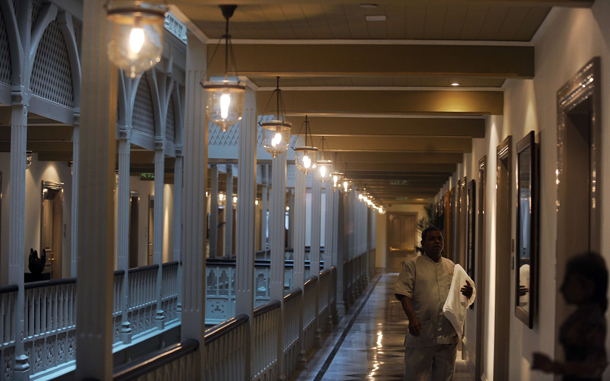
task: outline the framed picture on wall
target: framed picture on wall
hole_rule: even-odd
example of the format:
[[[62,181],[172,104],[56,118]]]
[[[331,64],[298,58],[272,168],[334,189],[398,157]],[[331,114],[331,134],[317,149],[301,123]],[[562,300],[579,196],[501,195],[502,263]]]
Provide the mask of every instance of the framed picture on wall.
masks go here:
[[[516,253],[515,284],[516,288],[515,311],[515,316],[531,329],[533,325],[534,314],[536,306],[537,296],[538,235],[538,225],[537,221],[538,215],[538,155],[534,132],[532,131],[517,143],[517,192]]]
[[[476,221],[476,183],[474,179],[467,183],[467,204],[466,217],[467,221],[466,226],[467,231],[466,234],[466,272],[476,283],[475,274],[475,266],[476,260],[475,255]]]

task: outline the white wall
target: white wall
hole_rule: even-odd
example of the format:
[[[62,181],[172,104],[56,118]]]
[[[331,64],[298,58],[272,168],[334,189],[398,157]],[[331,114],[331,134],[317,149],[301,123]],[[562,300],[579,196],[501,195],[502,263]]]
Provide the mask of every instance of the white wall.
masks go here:
[[[472,154],[465,155],[464,165],[458,168],[458,174],[466,174],[469,180],[476,176],[479,159],[486,154],[488,159],[486,237],[485,248],[477,248],[477,252],[486,255],[486,278],[484,282],[484,294],[486,309],[484,372],[487,380],[493,380],[493,336],[495,269],[495,217],[496,147],[506,136],[513,135],[513,206],[517,203],[516,180],[516,157],[515,146],[528,132],[534,130],[541,147],[540,253],[539,289],[540,295],[538,313],[532,330],[515,318],[511,308],[510,325],[510,370],[509,379],[526,381],[533,380],[553,380],[551,376],[531,371],[532,352],[540,351],[555,357],[555,326],[563,322],[555,322],[556,285],[555,272],[555,246],[557,225],[555,200],[557,196],[555,173],[557,157],[557,118],[556,98],[557,90],[570,79],[589,61],[596,56],[601,56],[602,88],[602,105],[606,105],[610,95],[610,76],[603,73],[610,73],[610,1],[597,1],[591,9],[579,9],[557,8],[553,9],[534,39],[536,63],[534,80],[506,80],[504,97],[504,116],[492,116],[487,119],[487,131],[485,139],[475,139]],[[610,120],[607,110],[602,110],[602,146],[610,146]],[[610,156],[607,150],[602,150],[602,184],[610,184]],[[602,234],[602,255],[610,262],[610,236]],[[467,338],[474,332],[473,314],[470,310],[465,334]],[[602,205],[610,201],[610,186],[602,186]],[[610,213],[603,213],[601,230],[605,232],[610,220]],[[515,226],[516,208],[513,208],[512,234],[515,239]],[[511,278],[511,300],[514,300],[514,269]],[[610,377],[610,370],[604,376]]]
[[[65,227],[65,235],[62,242],[62,277],[70,277],[70,257],[71,247],[70,242],[71,232],[70,228],[71,222],[72,176],[67,162],[60,162],[38,161],[38,155],[34,152],[31,167],[26,172],[25,234],[24,266],[25,272],[29,272],[27,262],[31,247],[41,253],[40,246],[42,181],[44,180],[64,183],[63,208],[63,223]],[[2,172],[2,203],[0,241],[0,249],[1,283],[4,285],[8,284],[8,237],[9,215],[9,203],[10,153],[0,153],[0,172]]]
[[[376,224],[376,268],[385,268],[386,264],[388,247],[387,244],[387,217],[390,212],[412,212],[417,213],[417,219],[421,218],[424,214],[424,205],[420,204],[416,204],[412,205],[394,205],[386,209],[386,214],[381,215],[377,213]],[[419,245],[420,238],[419,231],[416,241]]]

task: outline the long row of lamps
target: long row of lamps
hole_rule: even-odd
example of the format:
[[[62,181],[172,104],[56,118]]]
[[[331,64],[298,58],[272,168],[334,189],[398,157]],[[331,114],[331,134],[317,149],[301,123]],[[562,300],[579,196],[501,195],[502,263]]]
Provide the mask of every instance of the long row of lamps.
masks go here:
[[[107,49],[110,60],[132,78],[140,77],[144,72],[160,62],[163,50],[164,32],[164,21],[168,8],[161,0],[110,0],[106,6],[108,19],[110,25]],[[224,79],[202,83],[205,92],[206,108],[206,115],[212,123],[220,127],[223,132],[240,121],[243,115],[246,86],[240,82],[229,32],[229,21],[237,7],[236,5],[219,5],[225,20],[225,33],[219,41],[208,63],[208,68],[224,41],[224,52],[225,70]],[[339,161],[326,157],[329,148],[324,137],[321,141],[321,150],[312,145],[310,125],[307,116],[301,127],[305,145],[294,147],[296,167],[306,174],[312,172],[322,182],[331,181],[333,190],[348,193],[353,190],[353,183],[341,172],[333,168]],[[274,157],[287,151],[290,144],[291,123],[286,121],[286,114],[278,78],[276,88],[273,92],[268,104],[276,97],[276,107],[274,119],[259,123],[263,130],[263,147]],[[371,196],[365,196],[361,193],[358,198],[381,213],[383,208],[373,202]]]

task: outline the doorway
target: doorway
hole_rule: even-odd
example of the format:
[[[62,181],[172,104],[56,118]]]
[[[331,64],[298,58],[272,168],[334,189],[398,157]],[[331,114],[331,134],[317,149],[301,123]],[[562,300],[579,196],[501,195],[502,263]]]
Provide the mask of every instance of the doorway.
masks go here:
[[[416,235],[417,213],[388,213],[387,228],[387,242],[388,246],[387,257],[387,271],[391,273],[396,273],[400,272],[403,263],[416,255],[415,247],[416,245]]]
[[[496,219],[496,274],[494,344],[494,380],[508,380],[509,370],[509,344],[510,330],[506,328],[510,326],[510,319],[512,308],[510,301],[511,281],[512,203],[512,136],[508,136],[497,148]]]
[[[478,173],[477,218],[476,226],[477,232],[477,244],[475,266],[475,279],[478,279],[477,287],[480,297],[475,300],[476,331],[475,358],[475,379],[480,381],[483,373],[484,355],[486,352],[484,334],[486,325],[484,320],[485,302],[485,266],[486,242],[485,238],[486,228],[486,188],[487,184],[486,177],[487,176],[486,165],[487,157],[483,156],[479,161]]]
[[[147,241],[147,265],[153,265],[153,250],[154,228],[154,195],[149,195],[148,204],[148,218]]]
[[[139,220],[139,192],[131,191],[130,193],[129,226],[129,268],[133,268],[138,267],[138,250],[139,244],[138,240]]]
[[[63,183],[42,180],[41,227],[40,250],[39,255],[42,255],[42,250],[46,251],[46,264],[43,273],[49,273],[51,279],[60,279],[62,276],[62,242],[64,230],[63,223]]]
[[[565,273],[565,265],[572,256],[588,251],[601,252],[600,227],[602,211],[600,201],[601,187],[600,178],[596,175],[601,173],[601,137],[600,114],[601,106],[600,83],[600,59],[596,57],[584,66],[575,76],[558,91],[557,96],[558,122],[557,203],[556,296],[560,294],[560,289]],[[559,328],[571,311],[563,298],[558,296],[556,300],[556,335],[559,335]],[[564,353],[558,340],[555,347],[555,358],[562,359]]]

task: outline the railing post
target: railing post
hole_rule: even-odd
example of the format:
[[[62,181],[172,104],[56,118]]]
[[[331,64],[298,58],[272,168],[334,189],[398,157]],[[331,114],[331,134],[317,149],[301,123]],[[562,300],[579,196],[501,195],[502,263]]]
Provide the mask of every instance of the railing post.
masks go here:
[[[310,274],[317,277],[316,287],[315,308],[315,335],[314,344],[316,348],[321,348],[322,344],[321,324],[319,320],[320,296],[320,280],[319,276],[320,272],[320,253],[321,231],[321,182],[316,176],[312,176],[312,196],[311,229],[310,267]]]
[[[302,288],[303,292],[300,300],[299,315],[299,353],[297,363],[297,369],[304,369],[306,362],[304,331],[304,324],[303,307],[305,299],[304,280],[305,241],[306,227],[306,188],[307,176],[301,171],[297,169],[295,176],[294,214],[294,252],[293,256],[294,260],[293,288]]]
[[[238,238],[236,248],[236,314],[244,313],[249,316],[248,324],[250,333],[246,356],[246,374],[249,379],[252,375],[252,360],[253,331],[254,287],[255,243],[255,201],[257,188],[256,179],[257,123],[255,95],[253,91],[248,89],[246,93],[245,105],[243,118],[239,125],[239,148],[238,155],[239,171],[237,221],[236,232]],[[227,205],[232,204],[228,191],[233,188],[231,184],[231,188],[227,188]],[[226,242],[232,241],[230,231],[226,229],[229,234],[229,238]],[[230,221],[227,216],[227,229]],[[228,214],[233,209],[227,208]],[[227,177],[229,177],[229,170],[227,170]]]
[[[216,258],[218,255],[218,204],[219,206],[218,197],[219,190],[218,177],[218,168],[216,164],[211,164],[211,176],[210,180],[211,186],[210,195],[211,199],[210,206],[210,226],[208,227],[209,233],[209,258]]]
[[[181,257],[183,264],[183,280],[181,340],[196,339],[200,344],[199,352],[195,359],[198,371],[194,379],[203,381],[205,369],[205,286],[206,260],[204,253],[206,241],[205,237],[207,218],[205,191],[207,172],[208,122],[202,110],[205,110],[205,100],[204,91],[200,83],[205,77],[207,57],[206,46],[191,33],[187,33],[188,40],[186,69],[184,135],[183,143],[184,159],[183,213],[183,248]]]
[[[121,301],[121,341],[125,344],[131,343],[131,327],[128,318],[129,284],[128,278],[129,258],[129,226],[130,204],[130,129],[119,126],[119,175],[118,194],[117,243],[117,266],[118,270],[124,270],[121,292],[122,296]],[[128,81],[130,79],[124,78]]]
[[[273,159],[271,168],[272,182],[269,209],[269,247],[271,251],[271,285],[270,300],[279,300],[282,305],[280,315],[278,327],[278,342],[277,346],[278,370],[278,380],[286,380],[284,361],[284,326],[285,322],[284,317],[284,291],[285,259],[285,216],[286,194],[286,174],[287,170],[286,165],[286,153],[282,153]]]
[[[165,144],[164,137],[156,137],[155,144],[154,170],[155,174],[154,185],[154,193],[155,197],[154,201],[153,252],[153,264],[159,264],[156,280],[156,302],[157,300],[155,319],[155,323],[158,329],[163,329],[165,322],[165,315],[162,304],[162,292],[163,234],[164,223],[163,219],[164,199],[165,154],[164,148]]]
[[[105,47],[108,24],[104,10],[106,0],[92,0],[84,3],[82,54],[82,124],[87,127],[80,130],[80,161],[83,169],[79,173],[81,180],[79,184],[79,219],[74,222],[79,224],[79,247],[81,251],[86,248],[88,254],[79,256],[78,267],[79,280],[77,284],[77,340],[76,347],[87,350],[76,350],[76,379],[81,380],[89,378],[107,380],[112,378],[112,351],[113,329],[112,321],[114,248],[114,215],[115,157],[116,151],[117,69],[108,60]],[[23,276],[22,270],[18,275]]]
[[[182,232],[182,208],[183,174],[183,163],[182,144],[176,144],[175,148],[176,154],[174,168],[174,190],[173,194],[174,200],[174,219],[173,223],[174,227],[173,234],[173,260],[178,262],[177,275],[177,307],[176,305],[177,319],[181,320],[182,304]]]
[[[229,257],[233,256],[233,209],[234,211],[233,202],[233,191],[234,185],[233,170],[231,165],[226,165],[226,197],[224,209],[225,216],[224,241],[224,256]]]

